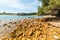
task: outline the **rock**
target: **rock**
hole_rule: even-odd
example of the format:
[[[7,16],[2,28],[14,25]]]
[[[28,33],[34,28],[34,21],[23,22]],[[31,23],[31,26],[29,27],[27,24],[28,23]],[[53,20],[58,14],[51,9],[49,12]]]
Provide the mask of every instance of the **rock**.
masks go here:
[[[14,39],[12,40],[57,40],[53,38],[58,38],[59,40],[60,36],[60,28],[55,27],[50,24],[44,21],[47,19],[36,18],[32,18],[30,19],[23,19],[22,21],[18,22],[15,23],[17,24],[13,23],[15,24],[10,27],[14,29],[16,27],[17,27],[13,32],[9,33],[10,35],[9,36],[11,37],[7,38],[4,38],[4,40],[9,39],[10,40]],[[56,36],[53,35],[58,35],[58,37]]]

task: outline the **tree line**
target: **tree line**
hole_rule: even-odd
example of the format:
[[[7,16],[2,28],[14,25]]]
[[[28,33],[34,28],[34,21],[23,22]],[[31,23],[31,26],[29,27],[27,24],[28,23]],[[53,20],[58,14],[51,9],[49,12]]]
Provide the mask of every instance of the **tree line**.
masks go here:
[[[54,14],[52,13],[52,9],[58,8],[59,10],[60,6],[60,0],[37,0],[42,2],[42,7],[38,6],[38,15],[50,14]]]

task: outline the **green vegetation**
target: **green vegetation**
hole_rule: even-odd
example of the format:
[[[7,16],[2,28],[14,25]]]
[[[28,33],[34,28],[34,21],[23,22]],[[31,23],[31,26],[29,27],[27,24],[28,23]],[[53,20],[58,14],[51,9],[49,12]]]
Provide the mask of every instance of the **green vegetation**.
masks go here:
[[[52,13],[52,9],[55,8],[56,8],[60,7],[60,0],[40,0],[38,1],[42,1],[42,7],[38,7],[38,15],[44,14],[48,14]]]
[[[0,13],[0,15],[15,15],[17,14],[10,13],[2,12],[4,13]]]
[[[17,13],[17,15],[36,15],[38,13]]]
[[[38,16],[41,15],[45,14],[44,13],[43,10],[44,9],[39,6],[38,9]]]
[[[30,15],[34,15],[38,14],[34,12],[32,13],[10,13],[2,12],[4,13],[0,13],[0,15],[20,15],[18,16],[27,15],[25,16]]]

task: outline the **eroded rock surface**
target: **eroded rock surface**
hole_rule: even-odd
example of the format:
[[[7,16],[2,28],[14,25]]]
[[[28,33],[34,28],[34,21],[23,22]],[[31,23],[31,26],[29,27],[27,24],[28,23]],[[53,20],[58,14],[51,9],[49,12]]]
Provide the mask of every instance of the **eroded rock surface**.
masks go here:
[[[35,19],[25,19],[21,21],[20,20],[17,24],[16,22],[17,27],[16,25],[17,29],[10,33],[9,32],[9,37],[1,39],[4,40],[60,40],[60,28],[58,28],[54,26],[53,26],[50,24],[46,22],[44,22],[44,19],[37,18]]]

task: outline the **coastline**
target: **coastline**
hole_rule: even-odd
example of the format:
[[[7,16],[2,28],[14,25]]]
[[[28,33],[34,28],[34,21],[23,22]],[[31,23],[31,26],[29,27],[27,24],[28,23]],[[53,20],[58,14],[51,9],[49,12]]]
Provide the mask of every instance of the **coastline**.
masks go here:
[[[18,25],[23,24],[24,24],[25,20],[26,22],[31,21],[33,22],[33,20],[37,20],[38,22],[43,22],[51,24],[52,26],[58,25],[58,24],[52,25],[52,24],[51,21],[46,21],[46,17],[44,18],[34,18],[22,19],[15,19],[11,21],[12,20],[2,20],[0,23],[0,31],[1,29],[0,34],[0,38],[2,38],[8,37],[9,33],[10,33],[17,29]],[[54,24],[56,22],[52,23]],[[35,21],[34,23],[36,23]],[[44,25],[46,25],[45,23]],[[48,18],[47,17],[47,19],[48,19]],[[52,20],[52,22],[53,22],[53,21]],[[43,23],[41,23],[41,24],[42,24]],[[2,25],[1,26],[1,24],[2,24]],[[7,34],[8,34],[8,35],[7,36]],[[3,36],[4,36],[5,37],[3,37]]]

